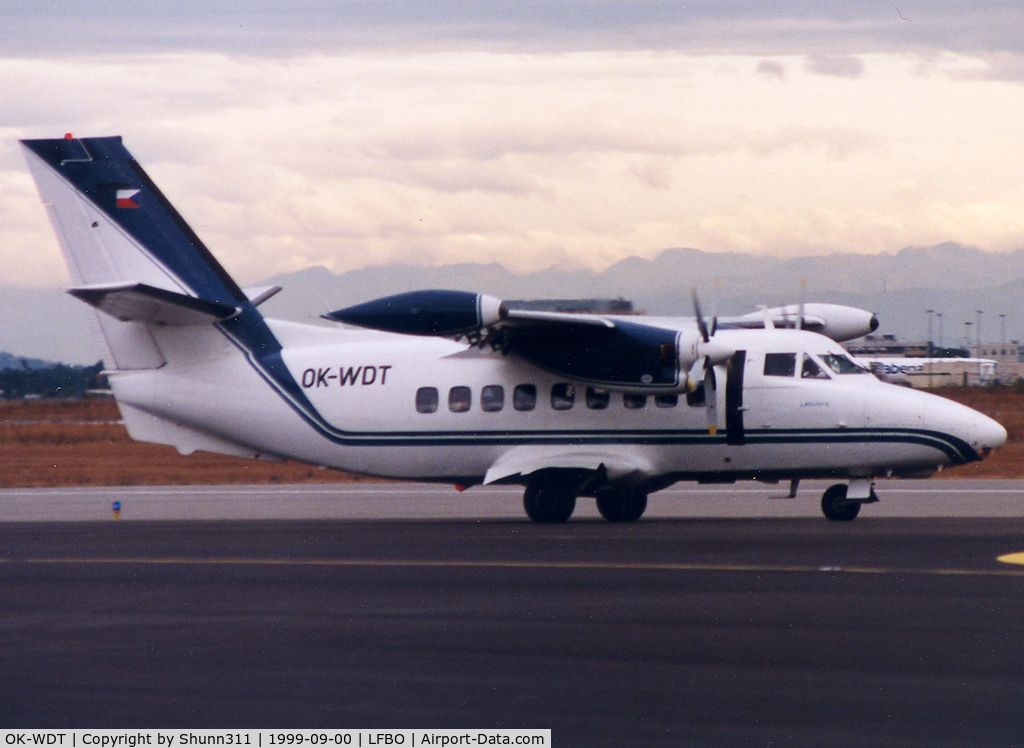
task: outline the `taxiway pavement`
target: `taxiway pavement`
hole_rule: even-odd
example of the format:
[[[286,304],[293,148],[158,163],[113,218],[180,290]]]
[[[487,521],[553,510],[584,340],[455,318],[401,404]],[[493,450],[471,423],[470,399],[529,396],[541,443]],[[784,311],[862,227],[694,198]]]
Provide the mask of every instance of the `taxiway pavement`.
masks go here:
[[[135,521],[136,497],[117,521],[77,522],[28,521],[0,523],[0,727],[293,727],[404,728],[549,727],[558,746],[994,746],[1024,742],[1023,568],[997,559],[1024,550],[1024,513],[1008,516],[1010,485],[969,481],[954,504],[982,506],[975,517],[889,516],[899,499],[868,507],[854,523],[834,524],[816,516],[815,501],[772,502],[756,516],[725,516],[705,507],[698,516],[653,516],[631,526],[582,519],[560,526],[538,526],[521,519],[514,499],[503,515],[406,519],[221,519]],[[808,516],[780,516],[778,508],[807,505]]]

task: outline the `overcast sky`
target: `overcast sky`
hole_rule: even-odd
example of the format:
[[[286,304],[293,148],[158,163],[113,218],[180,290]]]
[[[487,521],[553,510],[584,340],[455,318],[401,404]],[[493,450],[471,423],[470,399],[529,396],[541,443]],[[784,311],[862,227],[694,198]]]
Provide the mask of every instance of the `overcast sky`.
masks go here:
[[[791,255],[894,252],[905,246],[955,241],[992,251],[1024,248],[1024,3],[1013,2],[751,2],[577,1],[521,2],[418,0],[407,2],[68,0],[5,0],[0,6],[0,250],[5,285],[60,286],[69,280],[16,143],[20,137],[119,135],[229,270],[246,283],[316,264],[337,271],[373,264],[497,261],[515,270],[584,266],[599,269],[629,255],[652,257],[668,247]]]

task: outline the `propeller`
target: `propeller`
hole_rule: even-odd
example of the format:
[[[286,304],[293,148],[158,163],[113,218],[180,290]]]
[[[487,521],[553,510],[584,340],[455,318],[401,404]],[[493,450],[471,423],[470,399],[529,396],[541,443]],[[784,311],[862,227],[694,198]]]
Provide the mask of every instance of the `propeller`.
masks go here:
[[[710,333],[705,319],[703,315],[698,295],[696,289],[692,290],[692,299],[694,307],[695,315],[699,331],[704,342],[707,343],[710,341]]]
[[[806,282],[806,278],[801,277],[800,286],[800,292],[797,321],[795,329],[803,329],[805,313]]]
[[[801,278],[800,287],[799,301],[794,311],[794,304],[783,305],[780,301],[780,305],[776,310],[782,313],[783,327],[798,330],[804,329],[806,320],[805,309],[806,287],[806,278]],[[767,318],[770,310],[765,310],[765,328],[768,328]],[[790,324],[790,316],[791,312],[795,312],[795,320]]]
[[[695,406],[703,404],[705,408],[708,430],[711,435],[715,435],[718,429],[717,408],[717,379],[714,363],[708,355],[711,341],[717,330],[717,316],[713,317],[710,328],[704,316],[696,289],[693,289],[692,296],[695,316],[704,351],[703,355],[695,361],[687,377],[688,403]],[[697,372],[703,370],[698,383]]]
[[[710,329],[702,311],[698,295],[696,289],[693,289],[692,296],[697,324],[702,339],[704,343],[709,343],[711,338],[717,330],[718,322],[717,315],[712,317],[712,323]]]
[[[705,409],[709,434],[713,436],[717,433],[718,426],[717,409],[717,378],[714,365],[708,365],[708,360],[705,356],[705,369],[703,385],[704,385]]]

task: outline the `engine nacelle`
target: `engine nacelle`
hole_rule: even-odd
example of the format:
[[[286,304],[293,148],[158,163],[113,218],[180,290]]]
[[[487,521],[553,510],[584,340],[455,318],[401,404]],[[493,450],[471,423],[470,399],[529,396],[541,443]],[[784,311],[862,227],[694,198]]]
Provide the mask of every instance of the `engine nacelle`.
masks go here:
[[[872,312],[848,306],[820,303],[803,304],[803,317],[800,321],[801,305],[795,304],[772,308],[737,317],[720,320],[720,325],[750,329],[764,327],[766,318],[776,327],[781,328],[790,328],[799,327],[819,333],[839,342],[853,339],[867,335],[878,329],[880,320]]]
[[[460,291],[436,290],[423,290],[388,296],[325,314],[324,318],[361,327],[403,334],[434,336],[452,336],[476,331],[494,324],[503,317],[503,305],[499,299],[487,295]]]

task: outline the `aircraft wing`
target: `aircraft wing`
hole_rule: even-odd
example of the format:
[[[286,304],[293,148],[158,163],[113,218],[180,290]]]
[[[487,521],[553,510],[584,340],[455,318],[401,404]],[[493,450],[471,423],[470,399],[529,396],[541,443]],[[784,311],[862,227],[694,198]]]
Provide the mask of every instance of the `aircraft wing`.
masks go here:
[[[458,291],[418,291],[379,299],[324,315],[327,319],[395,333],[462,338],[476,345],[520,358],[548,372],[612,389],[649,392],[684,391],[687,387],[687,374],[694,362],[707,355],[710,344],[703,340],[695,322],[689,319],[650,321],[642,317],[629,318],[616,316],[572,314],[511,309],[494,297]]]
[[[696,371],[726,362],[735,352],[713,335],[716,329],[748,329],[782,327],[806,327],[840,342],[870,333],[878,327],[878,319],[870,312],[840,305],[812,304],[776,308],[740,317],[716,319],[710,327],[700,315],[689,318],[662,318],[562,313],[513,309],[495,297],[462,291],[424,290],[384,297],[323,315],[327,319],[372,329],[404,334],[451,337],[520,358],[548,372],[610,389],[647,393],[691,391],[702,375]]]

